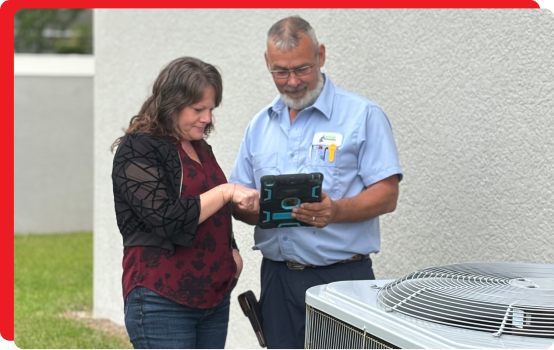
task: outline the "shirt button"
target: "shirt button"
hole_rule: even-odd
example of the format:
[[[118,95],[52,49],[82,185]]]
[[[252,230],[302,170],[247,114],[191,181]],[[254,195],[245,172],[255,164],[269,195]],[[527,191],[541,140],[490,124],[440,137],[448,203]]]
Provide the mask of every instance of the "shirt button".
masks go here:
[[[284,241],[287,241],[288,239],[287,235],[286,237],[285,235],[283,238]]]

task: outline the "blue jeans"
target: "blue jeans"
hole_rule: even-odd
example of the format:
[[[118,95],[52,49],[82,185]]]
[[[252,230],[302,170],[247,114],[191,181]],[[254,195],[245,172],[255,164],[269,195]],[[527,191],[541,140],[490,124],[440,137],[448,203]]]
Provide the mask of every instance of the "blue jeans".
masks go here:
[[[217,307],[205,309],[193,308],[176,303],[144,287],[136,287],[128,295],[124,306],[126,327],[131,342],[136,349],[191,349],[200,348],[207,349],[224,348],[228,329],[230,297],[231,292],[237,282],[236,278]]]

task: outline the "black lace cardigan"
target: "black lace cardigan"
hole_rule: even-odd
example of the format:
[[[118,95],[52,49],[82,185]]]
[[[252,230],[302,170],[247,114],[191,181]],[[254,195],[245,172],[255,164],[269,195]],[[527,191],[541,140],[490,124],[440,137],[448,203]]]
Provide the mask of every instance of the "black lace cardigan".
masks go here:
[[[117,223],[123,238],[123,246],[156,246],[175,251],[174,245],[190,247],[198,225],[200,209],[200,199],[198,195],[181,199],[182,167],[178,152],[172,142],[153,138],[148,134],[126,134],[118,147],[114,158],[112,177]],[[230,237],[232,247],[237,248],[234,239]]]

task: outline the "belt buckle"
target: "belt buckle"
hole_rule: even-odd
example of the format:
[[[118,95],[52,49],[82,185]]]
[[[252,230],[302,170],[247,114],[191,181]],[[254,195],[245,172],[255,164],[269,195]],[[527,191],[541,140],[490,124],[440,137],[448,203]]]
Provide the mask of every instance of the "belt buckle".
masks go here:
[[[287,260],[286,262],[289,269],[294,270],[302,270],[306,267],[305,266],[299,263],[292,261]]]

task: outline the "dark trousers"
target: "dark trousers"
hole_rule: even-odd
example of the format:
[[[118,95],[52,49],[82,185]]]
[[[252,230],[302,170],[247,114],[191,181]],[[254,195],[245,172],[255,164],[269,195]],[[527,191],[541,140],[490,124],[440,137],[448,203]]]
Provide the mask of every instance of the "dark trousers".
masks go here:
[[[302,270],[290,270],[286,263],[274,261],[264,258],[262,262],[261,273],[261,293],[259,302],[263,320],[263,331],[268,349],[299,349],[304,348],[305,330],[305,296],[306,290],[314,286],[338,281],[351,280],[374,280],[371,258],[347,263],[339,263],[324,267],[306,268]]]

